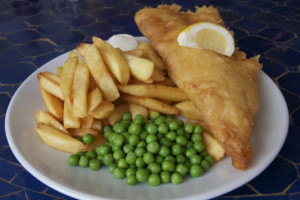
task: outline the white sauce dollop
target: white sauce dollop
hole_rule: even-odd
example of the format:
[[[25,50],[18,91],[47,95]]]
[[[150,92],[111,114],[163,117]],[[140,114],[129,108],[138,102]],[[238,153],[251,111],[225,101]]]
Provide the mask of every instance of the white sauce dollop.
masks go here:
[[[116,34],[118,35],[114,35],[107,40],[108,43],[112,45],[112,46],[116,48],[120,48],[122,51],[126,51],[136,49],[138,45],[138,42],[136,38],[128,34]]]

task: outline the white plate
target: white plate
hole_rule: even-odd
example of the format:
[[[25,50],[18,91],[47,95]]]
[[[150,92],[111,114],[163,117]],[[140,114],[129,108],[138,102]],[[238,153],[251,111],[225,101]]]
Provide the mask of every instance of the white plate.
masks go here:
[[[271,79],[263,72],[259,72],[259,85],[260,107],[253,133],[252,142],[252,146],[255,152],[247,171],[240,171],[231,166],[231,159],[228,157],[217,163],[206,173],[201,178],[186,178],[183,183],[179,185],[167,184],[156,187],[151,187],[146,183],[142,183],[135,186],[128,186],[124,180],[117,180],[108,171],[106,167],[96,172],[78,167],[70,167],[67,163],[68,153],[60,152],[45,145],[38,137],[34,129],[36,125],[35,118],[35,111],[39,109],[45,110],[39,89],[39,85],[36,77],[38,72],[47,71],[55,72],[55,68],[62,65],[68,56],[66,53],[45,64],[28,77],[18,89],[15,93],[10,103],[6,114],[5,125],[6,134],[11,150],[19,161],[31,174],[44,183],[53,188],[65,194],[78,199],[87,199],[91,200],[98,199],[178,199],[209,199],[224,194],[241,186],[253,179],[259,174],[272,162],[279,152],[285,140],[287,134],[289,117],[286,103],[280,91]]]

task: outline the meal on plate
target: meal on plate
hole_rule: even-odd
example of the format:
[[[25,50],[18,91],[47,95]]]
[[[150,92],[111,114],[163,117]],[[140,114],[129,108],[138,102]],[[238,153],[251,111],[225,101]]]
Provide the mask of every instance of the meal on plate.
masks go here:
[[[232,157],[234,167],[245,170],[251,157],[250,136],[259,104],[257,90],[257,74],[261,68],[257,57],[247,59],[245,54],[235,49],[232,33],[223,27],[223,22],[217,10],[212,7],[197,8],[195,12],[180,12],[180,7],[176,5],[163,5],[156,8],[144,8],[136,13],[135,20],[140,30],[152,43],[138,42],[135,37],[124,34],[114,36],[107,41],[94,36],[92,44],[82,43],[77,46],[76,51],[71,51],[63,66],[56,66],[56,73],[42,72],[37,75],[41,93],[46,109],[36,111],[36,132],[45,144],[59,150],[71,153],[68,161],[71,166],[88,167],[93,170],[98,170],[101,165],[107,165],[110,172],[117,178],[126,178],[126,182],[130,185],[145,181],[154,186],[164,183],[180,184],[186,174],[196,177],[201,176],[214,162],[222,159],[226,154]]]

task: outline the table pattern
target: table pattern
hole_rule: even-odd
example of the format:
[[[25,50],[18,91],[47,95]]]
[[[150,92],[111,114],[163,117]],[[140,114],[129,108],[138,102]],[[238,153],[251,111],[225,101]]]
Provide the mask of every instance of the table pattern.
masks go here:
[[[213,5],[219,9],[227,27],[234,31],[237,46],[251,56],[260,54],[264,72],[270,76],[281,90],[287,102],[290,116],[290,125],[287,139],[280,153],[267,169],[254,179],[245,185],[216,199],[237,200],[259,199],[293,200],[300,199],[300,73],[300,1],[296,0],[279,1],[274,0],[162,0],[74,0],[0,0],[0,136],[0,199],[74,199],[52,189],[35,178],[23,168],[13,155],[6,140],[4,126],[6,109],[13,94],[23,81],[34,71],[48,61],[65,52],[75,48],[79,42],[91,42],[91,37],[95,35],[104,39],[109,38],[112,34],[127,33],[136,36],[141,35],[133,20],[134,13],[145,6],[156,6],[160,4],[167,4],[176,3],[183,6],[183,10],[194,9],[194,6]]]

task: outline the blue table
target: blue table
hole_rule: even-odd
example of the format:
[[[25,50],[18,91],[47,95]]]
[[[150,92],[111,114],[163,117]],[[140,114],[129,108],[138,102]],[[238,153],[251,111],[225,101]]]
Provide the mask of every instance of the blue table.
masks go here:
[[[126,33],[136,36],[141,35],[133,20],[134,13],[145,6],[156,6],[162,3],[170,4],[175,3],[182,5],[183,9],[192,9],[196,5],[213,5],[218,8],[227,26],[234,31],[237,45],[250,56],[260,54],[264,65],[263,70],[271,77],[281,90],[287,102],[290,115],[290,123],[288,137],[280,153],[267,169],[257,177],[245,185],[216,199],[238,200],[243,199],[288,199],[293,200],[300,199],[300,108],[300,0],[281,1],[271,0],[223,0],[167,0],[163,1],[153,0],[129,0],[125,1],[115,0],[80,0],[76,1],[58,0],[18,0],[14,1],[0,0],[0,7],[0,146],[0,199],[73,199],[65,195],[55,191],[35,178],[23,168],[13,155],[5,137],[4,122],[7,107],[12,96],[21,83],[34,71],[48,61],[65,52],[75,48],[79,42],[91,42],[91,37],[95,35],[104,39],[119,33]]]

